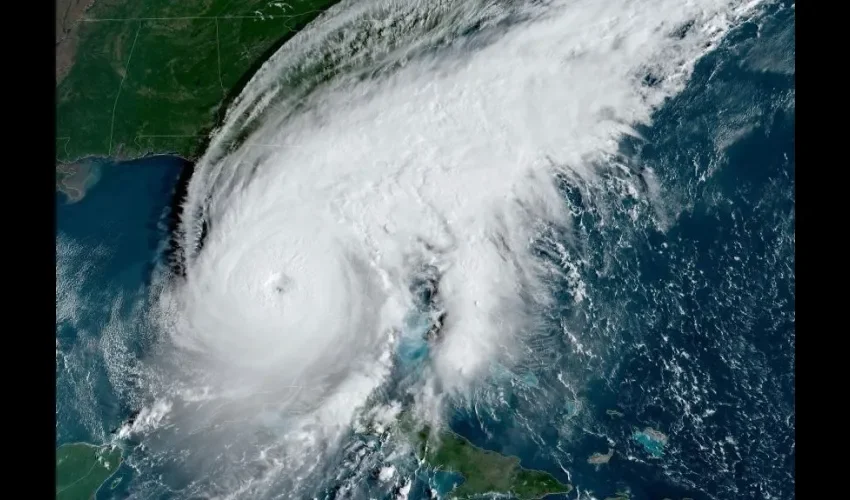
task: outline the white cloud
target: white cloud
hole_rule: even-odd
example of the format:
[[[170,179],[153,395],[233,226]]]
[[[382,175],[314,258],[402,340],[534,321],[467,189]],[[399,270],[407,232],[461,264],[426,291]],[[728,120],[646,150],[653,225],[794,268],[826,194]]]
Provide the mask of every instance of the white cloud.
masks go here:
[[[580,182],[594,181],[594,161],[616,153],[617,142],[635,123],[648,121],[653,108],[681,89],[695,60],[741,16],[741,2],[657,0],[551,1],[511,13],[471,2],[383,2],[347,4],[285,46],[249,84],[196,169],[187,200],[186,245],[190,259],[187,275],[162,294],[161,310],[175,349],[170,355],[187,361],[174,377],[211,379],[233,390],[227,418],[244,421],[256,415],[258,404],[297,416],[304,429],[335,436],[388,373],[388,353],[412,301],[407,288],[424,262],[440,270],[440,292],[447,315],[432,367],[433,382],[444,389],[463,391],[507,352],[516,355],[535,323],[536,306],[549,300],[544,266],[528,248],[542,222],[569,225],[567,209],[553,182],[557,172]],[[341,25],[352,38],[364,24],[382,30],[380,36],[360,39],[360,59],[405,61],[388,76],[369,79],[342,79],[311,94],[299,107],[278,94],[280,78],[316,56],[318,48],[338,43],[341,52],[352,46],[345,37],[335,43],[328,35]],[[484,12],[491,22],[529,16],[476,45],[458,39],[429,54],[404,59],[426,39],[434,42],[474,20],[475,12]],[[232,152],[224,149],[243,128],[245,116],[253,117],[252,133]],[[202,250],[194,256],[201,214],[211,226]],[[669,35],[690,20],[694,26],[683,39]],[[421,28],[439,16],[446,22],[425,34]],[[648,72],[660,82],[653,87],[641,83]]]

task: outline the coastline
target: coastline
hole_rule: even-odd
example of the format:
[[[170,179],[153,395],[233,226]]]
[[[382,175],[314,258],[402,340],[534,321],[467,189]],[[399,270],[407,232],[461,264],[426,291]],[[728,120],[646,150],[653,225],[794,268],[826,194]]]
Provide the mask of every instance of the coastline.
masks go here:
[[[438,432],[445,436],[450,436],[455,439],[464,442],[466,446],[483,456],[497,456],[501,459],[513,463],[512,469],[517,474],[523,473],[530,474],[539,474],[544,476],[548,476],[566,488],[560,491],[550,491],[540,496],[528,497],[520,497],[526,500],[540,500],[552,495],[562,495],[569,494],[574,488],[572,484],[568,483],[563,483],[552,474],[546,471],[524,467],[521,464],[521,458],[515,455],[509,455],[486,449],[475,445],[468,439],[449,428],[446,428]],[[425,452],[423,459],[436,469],[456,474],[464,479],[464,482],[469,481],[469,478],[459,471],[451,469],[437,463],[431,463],[434,457],[428,457],[428,452]],[[448,493],[451,498],[459,498],[451,495],[453,491],[460,487],[463,483],[457,485]],[[516,496],[519,494],[515,491],[505,492]],[[444,442],[439,445],[444,447]],[[495,491],[490,493],[500,493]],[[479,493],[473,493],[474,496]]]
[[[114,155],[96,153],[81,155],[77,157],[61,160],[54,153],[56,166],[70,165],[86,161],[128,162],[147,158],[151,156],[166,155],[176,157],[193,165],[201,158],[208,148],[213,132],[222,124],[231,105],[266,62],[284,45],[308,25],[313,22],[338,3],[338,0],[334,0],[323,8],[316,16],[297,23],[286,33],[277,40],[252,63],[241,77],[224,96],[220,102],[211,126],[198,130],[199,139],[190,153],[186,154],[174,151],[150,150],[134,155],[122,155],[120,152]]]
[[[124,462],[123,449],[119,446],[112,444],[103,444],[99,445],[87,442],[74,442],[60,445],[55,450],[57,485],[56,496],[61,499],[65,493],[71,489],[70,498],[76,498],[80,493],[79,489],[82,482],[82,487],[86,489],[92,486],[86,486],[85,480],[91,482],[90,477],[94,473],[95,467],[99,464],[107,473],[88,494],[94,499],[98,491],[114,477]],[[61,462],[59,456],[63,450],[73,454],[76,449],[83,449],[86,454],[90,453],[94,455],[94,461],[90,468],[86,469],[86,473],[70,483],[65,484],[63,488],[59,489],[59,482]],[[78,458],[68,454],[61,460],[72,459],[71,463],[65,467],[74,467],[80,465],[73,460]],[[107,460],[117,455],[116,463],[111,464],[107,461],[101,462],[103,458],[102,454],[107,454]],[[73,488],[78,488],[75,493]],[[85,466],[90,465],[86,461]]]

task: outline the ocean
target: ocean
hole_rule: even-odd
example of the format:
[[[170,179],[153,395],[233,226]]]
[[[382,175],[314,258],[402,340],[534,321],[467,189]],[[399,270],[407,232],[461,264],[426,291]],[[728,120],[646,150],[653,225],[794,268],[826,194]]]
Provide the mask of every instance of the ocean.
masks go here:
[[[643,180],[644,196],[624,196],[616,174],[601,176],[607,198],[565,181],[558,188],[576,221],[568,228],[554,228],[534,246],[538,256],[564,266],[563,278],[551,284],[558,300],[544,311],[546,330],[532,347],[540,355],[510,368],[491,366],[492,384],[450,411],[451,428],[478,446],[520,458],[522,466],[547,471],[577,489],[562,498],[603,498],[619,496],[635,500],[782,499],[794,498],[795,472],[794,350],[795,346],[795,12],[793,2],[773,3],[760,18],[736,28],[718,48],[701,59],[685,89],[657,109],[651,123],[620,142],[618,163]],[[147,307],[152,277],[168,254],[177,180],[192,166],[178,157],[154,156],[127,162],[92,160],[97,180],[77,202],[57,192],[57,446],[70,442],[111,443],[114,431],[138,411],[136,361],[155,348],[156,339],[144,336],[123,342],[138,329],[123,322],[138,309]],[[123,464],[115,484],[98,492],[98,498],[125,498],[141,491],[155,491],[158,498],[176,498],[191,481],[179,474],[164,489],[134,490],[134,478],[144,477],[149,489],[154,473],[143,468],[151,463],[132,441],[134,461]],[[414,479],[409,498],[425,498],[428,483],[445,491],[448,478],[396,456],[398,468]],[[402,344],[410,363],[425,356],[421,342]],[[614,451],[607,464],[589,464],[590,455]],[[376,483],[356,491],[382,495],[386,487]],[[338,484],[321,490],[331,499],[341,492]]]

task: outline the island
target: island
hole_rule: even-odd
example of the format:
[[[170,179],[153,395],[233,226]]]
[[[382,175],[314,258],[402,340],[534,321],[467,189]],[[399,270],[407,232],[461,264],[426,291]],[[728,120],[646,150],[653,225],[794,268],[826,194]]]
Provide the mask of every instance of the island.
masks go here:
[[[292,36],[338,0],[291,0],[284,2],[261,0],[182,0],[147,0],[136,2],[125,0],[59,0],[57,4],[56,119],[56,164],[73,163],[85,157],[136,158],[147,154],[174,153],[192,161],[202,153],[211,130],[220,121],[229,102],[236,97],[256,70]]]
[[[667,445],[668,438],[663,432],[647,427],[642,431],[635,431],[632,436],[634,440],[641,444],[652,456],[657,458],[663,455],[665,446]]]
[[[606,497],[605,500],[630,500],[630,495],[628,491],[616,491],[615,496],[610,497]]]
[[[614,454],[614,450],[611,447],[606,454],[598,453],[594,453],[588,458],[587,462],[591,464],[599,465],[608,463]]]
[[[451,498],[464,499],[487,493],[510,494],[521,500],[530,500],[539,499],[551,494],[571,492],[572,485],[562,483],[549,473],[522,468],[518,457],[504,455],[474,446],[466,439],[450,430],[434,431],[425,425],[415,436],[417,457],[436,469],[458,473],[465,480],[451,491]]]
[[[56,500],[88,500],[94,497],[96,492],[101,486],[118,468],[122,461],[122,453],[120,447],[98,446],[86,443],[74,443],[60,446],[56,452]]]

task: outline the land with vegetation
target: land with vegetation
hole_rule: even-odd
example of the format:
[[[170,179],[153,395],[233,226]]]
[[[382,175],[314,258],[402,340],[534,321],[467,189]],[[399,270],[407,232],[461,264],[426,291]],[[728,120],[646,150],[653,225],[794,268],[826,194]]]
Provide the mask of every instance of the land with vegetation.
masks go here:
[[[521,467],[519,457],[508,456],[474,446],[470,441],[449,430],[435,431],[426,426],[415,434],[418,456],[434,468],[457,473],[463,477],[463,482],[450,492],[450,497],[459,499],[470,498],[489,493],[510,494],[520,500],[533,500],[557,493],[569,493],[572,489],[571,485],[562,483],[549,473]]]
[[[147,0],[140,2],[120,0],[59,0],[57,4],[56,34],[57,38],[57,86],[56,159],[58,164],[71,163],[86,157],[132,158],[155,153],[174,153],[191,160],[200,155],[210,132],[222,117],[228,103],[237,95],[263,62],[297,32],[338,0],[296,0],[280,1],[258,0]]]
[[[106,446],[97,446],[85,443],[65,444],[56,450],[56,500],[88,500],[94,497],[97,491],[101,486],[118,468],[122,461],[122,453],[120,449]]]

